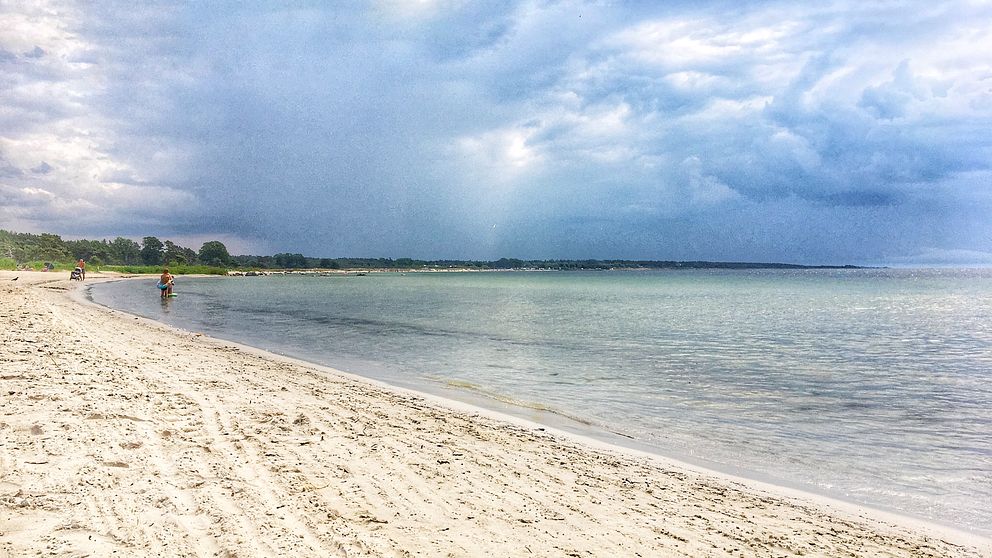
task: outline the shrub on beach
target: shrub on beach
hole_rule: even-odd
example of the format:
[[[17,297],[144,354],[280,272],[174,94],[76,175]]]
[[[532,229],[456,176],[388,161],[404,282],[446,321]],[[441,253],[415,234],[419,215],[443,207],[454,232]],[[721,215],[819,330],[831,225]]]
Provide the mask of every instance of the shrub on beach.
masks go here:
[[[8,258],[0,258],[0,270],[16,270],[16,263],[14,259]]]

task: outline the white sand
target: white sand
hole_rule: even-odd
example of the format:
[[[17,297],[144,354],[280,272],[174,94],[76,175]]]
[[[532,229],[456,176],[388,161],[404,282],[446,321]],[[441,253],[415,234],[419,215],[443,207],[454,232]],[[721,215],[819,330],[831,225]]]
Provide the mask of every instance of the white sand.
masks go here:
[[[511,422],[328,370],[161,326],[128,315],[75,302],[66,295],[68,275],[0,271],[0,556],[753,556],[991,556],[990,540],[687,467],[657,458],[590,444],[519,421]]]

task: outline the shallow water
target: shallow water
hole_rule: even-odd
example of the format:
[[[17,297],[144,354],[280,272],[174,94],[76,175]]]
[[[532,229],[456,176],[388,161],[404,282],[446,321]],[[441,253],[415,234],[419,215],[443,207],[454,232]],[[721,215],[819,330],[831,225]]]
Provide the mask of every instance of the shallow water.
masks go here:
[[[177,299],[160,302],[152,279],[95,285],[91,294],[96,302],[175,325],[427,391],[449,388],[515,403],[522,414],[536,407],[572,417],[595,429],[620,433],[661,453],[735,469],[848,500],[881,507],[987,534],[992,533],[992,314],[992,270],[938,270],[694,271],[634,272],[395,273],[329,277],[291,276],[177,279]]]

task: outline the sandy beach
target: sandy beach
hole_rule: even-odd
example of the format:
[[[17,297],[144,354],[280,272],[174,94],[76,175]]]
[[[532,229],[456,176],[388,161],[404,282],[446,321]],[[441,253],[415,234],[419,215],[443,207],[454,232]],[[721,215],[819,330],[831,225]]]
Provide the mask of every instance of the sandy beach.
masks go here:
[[[711,472],[661,458],[591,442],[537,425],[398,389],[80,302],[71,295],[83,285],[67,282],[68,274],[0,271],[0,556],[570,556],[991,556],[989,539],[831,500]]]

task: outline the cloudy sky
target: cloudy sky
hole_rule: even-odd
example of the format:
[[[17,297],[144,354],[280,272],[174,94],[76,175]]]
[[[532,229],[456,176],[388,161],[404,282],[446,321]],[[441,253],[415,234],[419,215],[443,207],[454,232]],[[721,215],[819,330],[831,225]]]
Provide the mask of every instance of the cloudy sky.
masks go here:
[[[196,248],[205,240],[220,239],[235,253],[302,252],[309,255],[441,258],[630,258],[877,264],[992,264],[992,3],[985,1],[682,2],[466,1],[301,2],[121,3],[0,0],[0,228],[24,232],[55,232],[67,238],[158,237]]]

